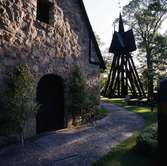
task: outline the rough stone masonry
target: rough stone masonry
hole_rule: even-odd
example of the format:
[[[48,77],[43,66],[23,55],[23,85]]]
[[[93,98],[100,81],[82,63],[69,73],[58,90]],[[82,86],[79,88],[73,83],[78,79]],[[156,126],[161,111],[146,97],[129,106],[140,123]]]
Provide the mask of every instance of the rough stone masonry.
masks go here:
[[[92,36],[92,30],[86,14],[84,11],[83,2],[80,0],[0,0],[0,86],[2,91],[4,85],[4,81],[6,77],[6,72],[12,70],[13,67],[18,64],[26,64],[34,75],[36,85],[43,76],[49,74],[54,74],[62,77],[65,84],[65,97],[64,101],[65,105],[65,113],[66,125],[68,128],[68,109],[66,106],[66,101],[68,98],[68,80],[72,67],[76,64],[78,64],[84,73],[87,84],[92,94],[98,97],[100,96],[99,83],[99,78],[101,69],[104,68],[103,61],[99,59],[97,43]],[[30,132],[28,135],[35,135],[35,119],[30,121],[29,126]],[[47,5],[48,9],[43,17],[42,17],[37,8],[41,6],[41,4]],[[99,62],[94,64],[89,61],[94,61]]]

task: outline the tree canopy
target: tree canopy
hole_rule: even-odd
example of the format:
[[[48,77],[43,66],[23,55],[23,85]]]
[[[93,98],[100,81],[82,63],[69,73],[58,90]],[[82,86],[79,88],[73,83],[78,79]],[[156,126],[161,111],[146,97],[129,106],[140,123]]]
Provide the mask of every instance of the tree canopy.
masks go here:
[[[142,63],[146,66],[148,80],[147,78],[148,98],[148,100],[151,100],[153,96],[153,91],[154,87],[153,84],[153,80],[155,75],[155,71],[159,71],[163,69],[167,65],[166,61],[167,57],[167,36],[165,35],[160,34],[160,30],[164,21],[167,17],[167,2],[164,0],[131,0],[129,4],[123,7],[123,15],[126,21],[124,22],[128,25],[133,28],[137,42],[139,50],[140,56],[141,57],[145,56],[145,62]]]

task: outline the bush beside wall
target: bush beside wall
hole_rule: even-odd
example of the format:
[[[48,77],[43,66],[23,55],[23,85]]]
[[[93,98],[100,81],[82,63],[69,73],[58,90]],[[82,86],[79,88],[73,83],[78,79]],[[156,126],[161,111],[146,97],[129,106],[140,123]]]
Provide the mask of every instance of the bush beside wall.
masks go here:
[[[27,66],[23,65],[17,65],[11,73],[8,73],[8,79],[6,83],[6,87],[3,92],[1,92],[0,102],[1,106],[0,113],[0,135],[5,136],[20,136],[22,143],[24,139],[24,129],[26,122],[32,115],[33,114],[38,111],[39,107],[33,100],[35,92],[33,77],[30,71]]]

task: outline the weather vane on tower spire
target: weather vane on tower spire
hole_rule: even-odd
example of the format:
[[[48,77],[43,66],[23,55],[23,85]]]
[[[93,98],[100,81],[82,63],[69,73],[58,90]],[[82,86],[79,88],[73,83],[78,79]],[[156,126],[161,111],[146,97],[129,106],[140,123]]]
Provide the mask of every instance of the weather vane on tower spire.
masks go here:
[[[119,11],[121,14],[122,7],[121,0],[118,0],[118,5]]]

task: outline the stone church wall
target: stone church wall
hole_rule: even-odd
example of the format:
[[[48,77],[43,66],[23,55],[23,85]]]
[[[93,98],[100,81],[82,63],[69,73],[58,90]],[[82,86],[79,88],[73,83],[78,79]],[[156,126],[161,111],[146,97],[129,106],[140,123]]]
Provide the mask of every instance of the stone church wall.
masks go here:
[[[90,93],[99,97],[99,77],[100,71],[99,66],[91,65],[88,60],[89,59],[88,50],[89,48],[88,43],[88,29],[79,7],[77,0],[49,0],[52,6],[50,13],[49,25],[36,19],[37,11],[37,0],[0,0],[0,87],[4,87],[4,81],[6,76],[6,72],[11,70],[16,65],[21,63],[27,65],[33,74],[37,84],[44,75],[52,73],[61,76],[65,81],[65,87],[69,87],[66,83],[70,74],[71,69],[74,64],[79,64],[83,70],[87,79],[87,82],[90,88]],[[65,94],[65,102],[68,97],[68,94]],[[68,91],[66,88],[64,92]]]
[[[100,96],[100,86],[99,88],[100,82],[99,84],[100,76],[100,70],[99,66],[95,65],[89,63],[89,40],[90,34],[89,29],[87,23],[87,21],[79,3],[80,0],[57,0],[57,2],[61,7],[63,10],[66,17],[68,18],[70,25],[72,29],[78,37],[78,41],[80,46],[81,46],[80,51],[80,59],[81,63],[83,66],[86,76],[88,85],[91,93],[95,96]],[[91,56],[95,61],[99,61],[97,57],[97,53],[95,49],[94,43],[92,41]]]

